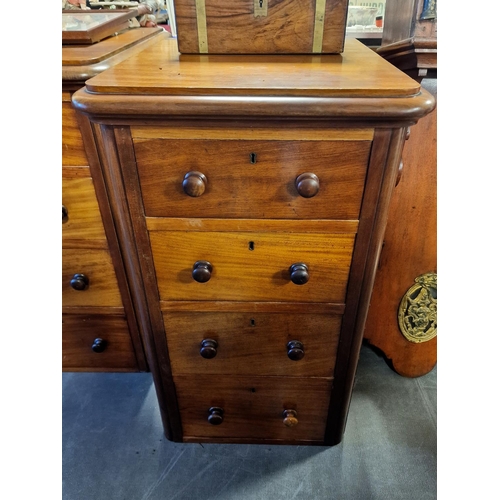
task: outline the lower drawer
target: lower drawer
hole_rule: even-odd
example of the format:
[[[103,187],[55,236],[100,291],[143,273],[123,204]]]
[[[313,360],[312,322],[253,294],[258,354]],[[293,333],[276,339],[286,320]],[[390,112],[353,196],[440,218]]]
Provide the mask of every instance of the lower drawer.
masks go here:
[[[130,336],[126,319],[121,316],[98,314],[89,315],[71,314],[62,314],[62,363],[63,371],[139,371],[132,342]]]
[[[174,377],[180,412],[184,439],[189,441],[193,438],[235,438],[260,440],[271,439],[290,441],[323,441],[327,419],[332,380],[319,378],[314,379],[275,377],[223,377],[199,375],[195,376],[179,376]]]
[[[334,368],[342,316],[338,314],[307,314],[244,312],[167,312],[163,315],[172,370],[176,374],[220,374],[277,376],[284,375],[295,377],[333,377]]]

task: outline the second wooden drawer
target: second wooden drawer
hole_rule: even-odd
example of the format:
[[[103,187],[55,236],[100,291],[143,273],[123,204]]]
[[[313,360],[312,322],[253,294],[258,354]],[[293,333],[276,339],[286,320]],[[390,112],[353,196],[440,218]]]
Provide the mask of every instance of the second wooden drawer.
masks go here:
[[[354,242],[355,234],[302,234],[251,232],[199,232],[177,231],[150,231],[150,238],[161,300],[226,300],[324,302],[344,302]],[[307,281],[303,284],[296,284],[293,279]]]

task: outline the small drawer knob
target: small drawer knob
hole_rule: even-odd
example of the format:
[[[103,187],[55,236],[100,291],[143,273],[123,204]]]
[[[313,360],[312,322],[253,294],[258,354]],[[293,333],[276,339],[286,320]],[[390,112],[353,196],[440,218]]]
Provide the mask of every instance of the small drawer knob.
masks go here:
[[[220,425],[223,421],[223,414],[224,412],[222,408],[218,407],[211,407],[208,412],[209,414],[208,418],[208,422],[212,425]]]
[[[196,171],[191,171],[186,173],[182,184],[184,192],[188,195],[192,197],[198,197],[202,195],[205,191],[207,183],[207,178],[203,173]]]
[[[300,175],[296,178],[295,183],[296,188],[299,195],[305,198],[311,198],[315,196],[319,191],[319,178],[313,173],[308,172]]]
[[[63,204],[62,206],[62,221],[64,222],[66,218],[67,220],[68,214],[67,206],[66,208]]]
[[[303,344],[299,341],[293,340],[289,342],[288,343],[286,347],[287,349],[287,354],[290,360],[297,361],[302,360],[305,354]]]
[[[89,279],[86,275],[82,274],[75,274],[72,279],[71,278],[70,284],[73,289],[78,291],[82,291],[86,290],[89,286]]]
[[[192,276],[194,280],[200,283],[204,283],[209,281],[211,277],[212,265],[207,261],[197,261],[193,266]]]
[[[104,340],[100,338],[96,338],[93,343],[92,348],[93,352],[97,353],[101,353],[105,350],[107,346],[107,342]]]
[[[201,343],[200,354],[203,358],[207,359],[211,359],[215,357],[217,354],[217,349],[218,345],[217,341],[216,341],[212,339],[204,339]]]
[[[295,410],[289,409],[285,409],[282,414],[283,418],[283,422],[286,427],[292,427],[298,424],[297,413]]]
[[[297,285],[302,285],[308,282],[309,280],[308,266],[304,263],[296,263],[291,265],[289,269],[290,277],[292,282]]]

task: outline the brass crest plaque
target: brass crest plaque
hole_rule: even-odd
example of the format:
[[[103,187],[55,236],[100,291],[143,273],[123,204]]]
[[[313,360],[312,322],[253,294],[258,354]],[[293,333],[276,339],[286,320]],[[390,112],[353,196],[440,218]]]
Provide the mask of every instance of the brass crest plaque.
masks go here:
[[[401,301],[398,312],[398,319],[399,327],[402,333],[407,340],[414,343],[420,343],[429,341],[437,335],[437,275],[434,273],[427,273],[415,278],[415,284],[406,292]]]

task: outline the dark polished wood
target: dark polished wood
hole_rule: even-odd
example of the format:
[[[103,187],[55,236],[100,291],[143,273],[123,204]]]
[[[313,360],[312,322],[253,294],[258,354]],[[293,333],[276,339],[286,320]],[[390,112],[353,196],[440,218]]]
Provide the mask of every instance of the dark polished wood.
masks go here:
[[[207,182],[206,176],[200,172],[188,172],[184,177],[182,185],[184,192],[188,195],[192,197],[198,197],[202,195],[205,191]]]
[[[298,361],[303,359],[305,354],[304,347],[302,343],[303,342],[293,340],[293,341],[288,342],[287,346],[286,346],[288,358],[294,361]]]
[[[207,359],[211,359],[215,357],[217,354],[217,349],[218,345],[217,341],[216,341],[212,339],[204,339],[201,343],[200,354],[203,358]]]
[[[312,173],[303,173],[296,178],[295,183],[296,188],[299,195],[305,198],[311,198],[317,195],[320,187],[319,180],[316,174]]]
[[[215,407],[211,407],[208,411],[209,415],[208,416],[208,422],[212,425],[219,425],[223,423],[223,412],[224,414],[223,408]]]
[[[291,265],[289,269],[290,278],[293,283],[297,285],[302,285],[306,284],[309,280],[309,269],[306,263],[297,263]]]
[[[209,262],[205,261],[198,261],[193,264],[192,276],[194,280],[200,283],[205,283],[210,280],[213,267]]]

